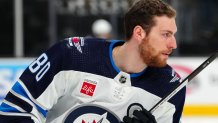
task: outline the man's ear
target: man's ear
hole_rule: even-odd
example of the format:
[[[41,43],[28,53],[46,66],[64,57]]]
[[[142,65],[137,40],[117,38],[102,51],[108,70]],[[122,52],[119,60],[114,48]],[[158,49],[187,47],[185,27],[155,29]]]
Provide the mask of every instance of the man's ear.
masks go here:
[[[143,38],[144,39],[146,35],[146,33],[142,27],[138,25],[136,26],[135,26],[133,30],[133,34],[134,38],[141,42]]]

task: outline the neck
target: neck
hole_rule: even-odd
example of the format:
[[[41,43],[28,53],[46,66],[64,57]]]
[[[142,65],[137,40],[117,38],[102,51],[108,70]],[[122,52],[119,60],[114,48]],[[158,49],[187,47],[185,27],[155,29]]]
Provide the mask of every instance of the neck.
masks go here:
[[[129,42],[127,42],[122,45],[123,46],[118,46],[114,48],[112,54],[115,65],[122,71],[129,73],[138,73],[142,71],[146,68],[146,65],[141,58],[139,53],[138,51],[138,47],[134,46],[136,45],[129,44]]]

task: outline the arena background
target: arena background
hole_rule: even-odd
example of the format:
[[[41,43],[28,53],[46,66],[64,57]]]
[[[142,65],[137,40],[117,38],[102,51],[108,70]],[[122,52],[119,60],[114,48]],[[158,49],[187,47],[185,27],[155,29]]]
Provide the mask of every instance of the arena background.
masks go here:
[[[0,0],[0,12],[1,16],[0,23],[0,36],[1,40],[0,45],[0,104],[2,99],[22,72],[31,62],[35,58],[45,50],[59,40],[67,37],[76,36],[94,36],[92,29],[93,22],[98,19],[104,19],[110,22],[113,30],[111,33],[111,38],[118,39],[123,39],[123,15],[136,0]],[[209,56],[218,49],[218,16],[215,15],[218,13],[218,1],[214,0],[165,0],[177,10],[177,20],[178,31],[176,35],[178,45],[178,49],[173,54],[169,61],[169,62],[183,78],[189,74]],[[218,71],[218,60],[216,60],[204,70],[188,85],[186,103],[182,118],[184,123],[218,123]]]

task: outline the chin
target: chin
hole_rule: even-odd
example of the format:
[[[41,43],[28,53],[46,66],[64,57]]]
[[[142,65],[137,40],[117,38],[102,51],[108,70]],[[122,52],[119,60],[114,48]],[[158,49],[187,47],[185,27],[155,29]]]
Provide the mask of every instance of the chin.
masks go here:
[[[159,60],[155,62],[153,63],[155,63],[154,66],[154,67],[158,67],[161,68],[166,66],[167,64],[166,60]]]
[[[167,58],[165,58],[158,56],[154,56],[156,57],[151,57],[147,59],[144,59],[145,64],[146,64],[151,67],[160,67],[158,68],[165,67],[167,64]]]
[[[166,62],[158,62],[154,63],[155,62],[148,64],[148,66],[153,67],[157,67],[161,68],[166,66],[167,65]]]

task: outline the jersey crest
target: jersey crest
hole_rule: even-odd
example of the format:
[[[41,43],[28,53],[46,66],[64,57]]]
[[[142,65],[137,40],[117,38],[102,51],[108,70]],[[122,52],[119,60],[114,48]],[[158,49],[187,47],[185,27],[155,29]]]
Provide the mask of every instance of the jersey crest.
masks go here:
[[[86,105],[88,106],[83,106],[77,107],[71,110],[71,111],[66,117],[64,121],[64,123],[119,123],[120,120],[119,119],[115,114],[109,111],[109,110],[99,106],[95,105]]]

